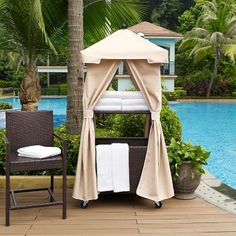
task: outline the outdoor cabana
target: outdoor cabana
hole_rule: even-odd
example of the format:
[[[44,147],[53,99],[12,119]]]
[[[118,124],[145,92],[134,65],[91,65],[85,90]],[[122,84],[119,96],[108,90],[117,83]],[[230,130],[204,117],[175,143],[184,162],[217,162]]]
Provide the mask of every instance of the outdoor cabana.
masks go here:
[[[81,52],[83,61],[87,66],[87,73],[84,86],[83,105],[84,109],[83,116],[83,122],[75,182],[73,192],[73,198],[85,201],[93,200],[98,198],[97,183],[95,160],[95,131],[93,118],[94,116],[94,108],[107,89],[113,78],[122,59],[125,64],[130,75],[135,84],[142,94],[149,107],[151,118],[150,130],[145,160],[140,179],[136,192],[140,196],[155,201],[159,201],[170,198],[174,195],[172,181],[164,138],[160,121],[161,101],[161,88],[160,67],[161,63],[168,63],[168,51],[155,45],[147,40],[128,30],[119,30],[111,35]]]

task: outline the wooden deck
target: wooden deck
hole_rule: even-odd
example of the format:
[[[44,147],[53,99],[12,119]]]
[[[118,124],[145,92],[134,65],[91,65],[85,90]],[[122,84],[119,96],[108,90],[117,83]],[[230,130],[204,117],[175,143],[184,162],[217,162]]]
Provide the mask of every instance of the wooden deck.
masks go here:
[[[26,236],[63,236],[98,236],[103,235],[120,236],[135,236],[140,235],[144,236],[157,235],[165,236],[169,235],[178,236],[236,236],[236,216],[226,212],[202,200],[197,198],[193,200],[183,200],[171,199],[163,202],[163,206],[160,210],[153,207],[153,202],[133,196],[121,195],[106,195],[100,196],[99,200],[90,203],[88,209],[79,209],[79,202],[71,199],[71,188],[68,191],[68,217],[65,221],[61,219],[61,207],[40,208],[12,211],[11,214],[11,227],[4,227],[5,218],[4,215],[4,202],[5,196],[3,191],[0,192],[0,236],[4,235],[13,236],[17,235]],[[19,195],[19,199],[23,201],[31,199],[32,202],[36,202],[40,197],[46,200],[46,195],[42,193],[33,196],[26,193]]]

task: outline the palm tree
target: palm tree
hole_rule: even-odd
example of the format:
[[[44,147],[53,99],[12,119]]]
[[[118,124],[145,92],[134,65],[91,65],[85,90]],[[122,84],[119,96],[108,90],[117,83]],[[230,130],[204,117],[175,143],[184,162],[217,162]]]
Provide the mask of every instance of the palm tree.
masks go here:
[[[187,33],[179,48],[183,50],[191,48],[190,56],[194,56],[194,62],[198,62],[204,58],[210,55],[214,60],[214,66],[208,89],[207,96],[210,96],[211,91],[214,80],[218,74],[218,68],[223,57],[227,55],[234,64],[236,53],[236,4],[234,0],[214,0],[210,1],[203,1],[201,4],[202,9],[202,13],[197,22],[197,26]]]
[[[56,26],[62,24],[60,22],[65,19],[58,17],[58,11],[54,18],[55,9],[51,4],[47,4],[47,9],[41,0],[0,0],[0,50],[11,52],[14,52],[16,56],[20,58],[24,68],[24,76],[20,86],[20,94],[19,94],[22,110],[33,110],[37,109],[38,103],[40,96],[40,86],[38,77],[36,64],[40,57],[42,55],[48,52],[57,53],[57,50],[51,39],[57,34]],[[52,25],[53,21],[53,27],[51,28],[45,25],[45,18],[48,18],[48,25]],[[61,0],[56,3],[64,4]]]
[[[110,1],[104,0],[68,0],[68,18],[69,40],[68,69],[67,84],[68,84],[67,107],[67,133],[72,134],[77,134],[80,132],[82,123],[82,103],[83,81],[83,65],[79,53],[83,48],[83,34],[84,36],[84,44],[87,46],[103,38],[110,33],[115,30],[122,27],[139,22],[141,19],[140,14],[143,10],[143,6],[139,4],[139,0],[114,0]],[[84,21],[84,27],[82,26]]]
[[[66,124],[67,128],[67,134],[78,134],[81,128],[82,114],[82,102],[83,80],[83,66],[80,55],[80,50],[84,49],[83,48],[83,0],[68,0],[68,22],[69,44],[68,66],[67,83],[68,87],[67,100],[67,120]]]

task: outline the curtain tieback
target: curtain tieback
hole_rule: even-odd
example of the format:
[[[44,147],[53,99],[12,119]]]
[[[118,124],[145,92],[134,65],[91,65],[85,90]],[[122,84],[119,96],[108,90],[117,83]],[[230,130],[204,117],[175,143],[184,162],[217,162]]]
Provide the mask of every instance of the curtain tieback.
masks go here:
[[[151,111],[151,120],[154,121],[158,121],[159,123],[160,119],[160,111],[156,111],[156,112]]]
[[[94,111],[92,110],[83,110],[83,118],[86,119],[92,119],[94,115]]]

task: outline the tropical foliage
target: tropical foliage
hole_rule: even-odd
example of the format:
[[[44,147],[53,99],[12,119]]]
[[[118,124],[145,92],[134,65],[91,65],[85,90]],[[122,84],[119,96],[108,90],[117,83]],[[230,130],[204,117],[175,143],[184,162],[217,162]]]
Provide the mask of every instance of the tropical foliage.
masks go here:
[[[56,12],[55,6],[50,5],[52,1],[46,5],[45,2],[38,0],[24,0],[20,1],[16,0],[0,0],[0,50],[5,52],[14,53],[14,57],[18,59],[22,64],[24,68],[24,77],[20,86],[20,99],[23,110],[32,110],[37,109],[37,104],[40,97],[40,87],[38,78],[36,65],[39,58],[49,52],[57,53],[56,47],[53,43],[53,38],[55,38],[59,31],[58,31],[57,26],[61,24],[62,18],[57,17],[62,10],[60,10],[61,8]],[[57,4],[63,4],[63,1],[58,0]],[[46,27],[45,20],[47,18],[47,25]]]
[[[23,66],[24,73],[20,88],[20,98],[23,109],[37,109],[37,103],[40,97],[40,87],[36,67],[39,60],[50,54],[67,53],[67,42],[68,38],[67,29],[67,0],[52,1],[32,0],[0,0],[0,51],[11,55],[18,64]],[[139,11],[143,9],[137,0],[122,1],[113,1],[110,4],[108,1],[84,0],[84,7],[85,37],[87,45],[103,37],[108,33],[108,29],[115,29],[124,23],[127,25],[138,22],[140,19]]]
[[[202,12],[197,22],[197,25],[189,32],[186,35],[180,46],[181,50],[191,49],[190,56],[194,56],[194,62],[202,61],[205,57],[213,58],[214,62],[213,70],[212,75],[210,79],[209,86],[207,92],[207,96],[210,95],[213,83],[218,74],[218,70],[220,65],[221,60],[226,56],[234,63],[235,62],[236,50],[236,5],[235,1],[229,0],[214,0],[210,1],[203,1],[201,4],[201,8]]]
[[[145,17],[147,21],[149,21],[155,23],[172,30],[177,30],[178,24],[179,26],[178,18],[184,11],[188,9],[194,4],[194,0],[143,0],[143,2],[148,2],[148,11]]]

